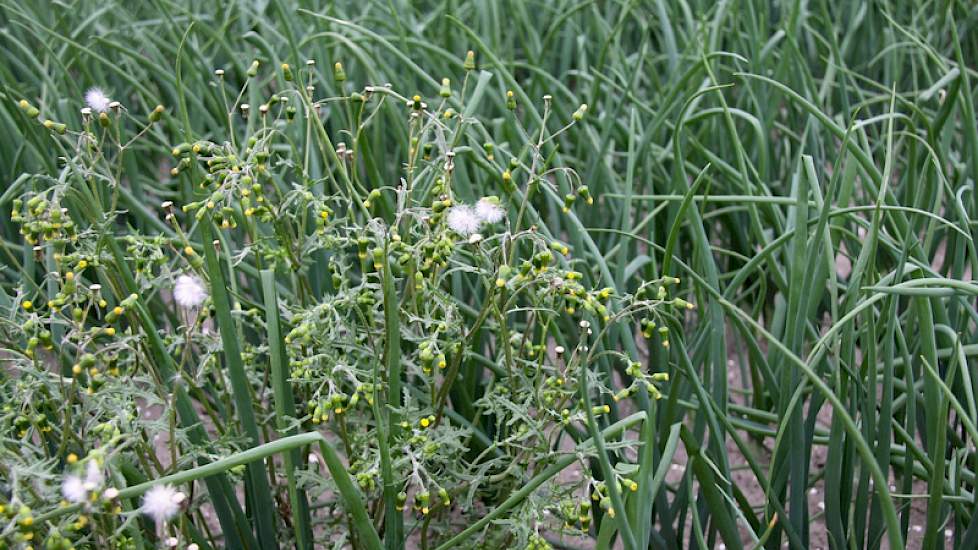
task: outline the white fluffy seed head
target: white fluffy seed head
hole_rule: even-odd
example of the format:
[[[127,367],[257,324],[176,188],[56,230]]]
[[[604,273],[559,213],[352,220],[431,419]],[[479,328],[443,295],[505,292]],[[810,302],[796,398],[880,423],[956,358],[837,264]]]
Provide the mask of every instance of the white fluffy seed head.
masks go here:
[[[180,504],[183,499],[177,496],[184,494],[178,492],[169,485],[157,485],[150,489],[143,495],[141,512],[150,517],[158,524],[162,524],[176,516],[180,509]]]
[[[62,485],[62,492],[64,499],[71,503],[81,503],[86,501],[88,491],[85,487],[85,483],[83,479],[76,475],[69,475],[64,478]]]
[[[505,214],[504,210],[500,205],[497,197],[486,197],[479,200],[475,206],[475,211],[479,218],[485,223],[493,224],[502,220]]]
[[[176,280],[173,292],[174,299],[179,306],[189,309],[200,306],[208,296],[207,291],[201,281],[195,276],[185,274],[179,276]]]
[[[104,478],[101,468],[95,460],[90,460],[86,465],[85,487],[90,491],[98,488],[102,485]]]
[[[466,237],[478,231],[482,223],[482,220],[477,213],[471,206],[465,205],[458,205],[450,208],[447,215],[447,222],[450,229],[461,236]]]
[[[85,102],[94,112],[106,112],[109,108],[112,101],[103,91],[103,90],[97,87],[93,87],[85,92]]]

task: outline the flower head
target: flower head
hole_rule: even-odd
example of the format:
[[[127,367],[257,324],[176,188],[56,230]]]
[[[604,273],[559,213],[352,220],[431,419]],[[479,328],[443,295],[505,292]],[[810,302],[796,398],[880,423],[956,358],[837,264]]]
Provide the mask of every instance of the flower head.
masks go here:
[[[190,309],[200,306],[208,296],[207,291],[201,281],[195,276],[185,274],[179,276],[176,280],[173,292],[174,299],[179,306]]]
[[[95,460],[90,460],[87,465],[84,485],[87,490],[94,490],[100,487],[104,481],[104,477],[100,467]]]
[[[458,205],[450,208],[447,215],[447,223],[449,228],[461,236],[468,236],[478,231],[482,223],[482,219],[473,207],[466,205]]]
[[[185,497],[184,495],[168,485],[157,485],[148,490],[143,496],[141,510],[145,514],[150,516],[158,525],[176,516],[180,509],[180,505]]]
[[[65,499],[71,503],[81,503],[86,500],[88,491],[85,486],[85,482],[81,477],[72,474],[65,477],[62,484],[62,493]]]
[[[502,220],[505,214],[504,210],[500,205],[497,197],[492,196],[483,198],[478,201],[475,206],[475,211],[479,218],[486,223],[493,224]]]
[[[103,90],[97,87],[93,87],[85,92],[85,102],[94,112],[106,112],[110,106],[111,100],[103,91]]]

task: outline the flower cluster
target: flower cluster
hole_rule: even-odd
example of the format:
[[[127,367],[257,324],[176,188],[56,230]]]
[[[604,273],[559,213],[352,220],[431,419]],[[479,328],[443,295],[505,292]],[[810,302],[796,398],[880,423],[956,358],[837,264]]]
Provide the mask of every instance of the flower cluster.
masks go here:
[[[469,237],[477,232],[485,224],[495,224],[502,220],[505,215],[505,211],[500,204],[498,197],[492,196],[480,199],[474,206],[461,204],[450,207],[446,218],[446,223],[451,230],[463,237]]]
[[[0,326],[5,346],[14,351],[21,384],[0,383],[5,405],[1,418],[31,458],[13,466],[19,488],[25,478],[57,481],[24,491],[0,510],[24,543],[42,535],[48,548],[131,544],[137,511],[156,528],[144,536],[163,546],[182,546],[186,533],[211,533],[211,524],[187,528],[199,520],[189,494],[154,479],[254,447],[249,428],[266,440],[302,431],[319,434],[340,453],[347,473],[371,513],[385,509],[384,522],[417,521],[420,538],[452,537],[456,517],[475,518],[555,463],[562,439],[597,422],[617,421],[619,402],[662,395],[668,377],[620,350],[610,332],[639,323],[642,332],[668,346],[666,327],[691,304],[670,295],[671,277],[644,281],[633,294],[613,288],[564,234],[541,225],[541,213],[594,202],[576,172],[553,161],[546,147],[584,118],[585,106],[564,114],[566,125],[552,129],[549,97],[542,127],[516,132],[539,140],[512,144],[497,139],[463,107],[472,91],[473,53],[459,89],[444,79],[436,97],[402,96],[389,86],[355,88],[341,63],[333,66],[331,95],[323,96],[314,61],[301,68],[285,65],[263,81],[258,60],[239,78],[262,103],[250,106],[224,69],[215,70],[215,86],[226,105],[230,134],[178,142],[151,161],[170,163],[152,210],[129,202],[130,211],[116,208],[129,191],[118,178],[126,161],[128,112],[97,86],[87,90],[80,124],[44,124],[69,152],[64,183],[37,186],[13,203],[13,218],[43,271],[36,284],[19,287],[9,326]],[[225,523],[238,504],[235,491],[219,494],[248,469],[249,491],[258,491],[256,475],[266,483],[270,502],[289,502],[288,511],[250,510],[276,524],[308,513],[316,546],[343,544],[350,528],[346,486],[321,473],[318,458],[296,465],[290,456],[285,474],[275,463],[227,468],[206,492]],[[552,481],[507,513],[506,528],[489,535],[533,549],[549,547],[542,530],[588,531],[595,508],[612,517],[608,482],[619,491],[637,490],[624,469],[609,482],[587,478]],[[400,117],[407,130],[401,159],[380,160],[368,149],[383,117]],[[512,92],[500,99],[512,124],[521,125],[516,97]],[[145,135],[166,113],[157,106],[131,140]],[[347,116],[328,119],[324,114],[339,104]],[[36,119],[41,110],[25,101],[21,110]],[[33,524],[34,508],[44,508],[42,526]],[[572,456],[584,462],[594,455],[590,447]],[[351,125],[337,133],[331,125],[340,118]],[[128,487],[125,499],[113,485],[124,479]]]

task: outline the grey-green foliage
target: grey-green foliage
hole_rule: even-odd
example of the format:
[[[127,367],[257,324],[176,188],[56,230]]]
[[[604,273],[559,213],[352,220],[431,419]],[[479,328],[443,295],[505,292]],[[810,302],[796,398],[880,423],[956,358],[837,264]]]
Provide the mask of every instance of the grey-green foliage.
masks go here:
[[[427,2],[77,2],[70,5],[6,1],[0,5],[3,34],[0,175],[7,186],[0,203],[5,215],[19,195],[47,188],[63,169],[49,132],[27,117],[16,103],[23,98],[42,108],[41,116],[79,128],[81,99],[88,86],[101,86],[141,122],[159,102],[169,111],[123,159],[120,204],[126,223],[148,235],[164,229],[156,203],[191,203],[191,181],[166,176],[168,148],[179,142],[228,140],[226,101],[233,101],[253,58],[263,60],[262,71],[241,100],[258,107],[281,85],[278,65],[318,61],[315,97],[339,97],[331,66],[342,60],[350,90],[389,83],[406,97],[419,92],[432,105],[446,76],[458,89],[466,50],[475,50],[478,68],[469,75],[467,103],[483,122],[468,134],[470,151],[461,150],[452,188],[463,203],[504,192],[497,170],[537,136],[549,93],[548,129],[556,130],[587,102],[585,121],[535,151],[546,167],[569,167],[531,197],[523,220],[571,247],[570,263],[589,287],[631,296],[646,281],[673,275],[681,280],[676,292],[698,305],[683,325],[673,318],[668,352],[654,328],[646,362],[655,370],[668,370],[671,381],[639,432],[646,445],[633,453],[608,449],[588,466],[597,477],[615,462],[637,465],[643,499],[623,494],[626,522],[596,522],[592,534],[603,542],[619,535],[628,546],[701,547],[809,546],[812,530],[826,531],[834,547],[910,546],[971,548],[978,542],[974,500],[975,352],[974,222],[978,145],[973,94],[976,8],[967,2],[874,1]],[[392,193],[411,154],[411,125],[400,105],[378,110],[359,144],[365,161],[358,180],[345,187],[332,145],[353,143],[354,113],[337,103],[325,107],[324,141],[298,131],[276,146],[328,191],[386,189],[380,218],[396,212]],[[19,225],[0,218],[4,312],[13,310],[16,290],[37,292],[50,268],[21,242]],[[454,385],[469,398],[451,396],[456,426],[500,405],[474,399],[480,389],[508,376],[482,365],[482,379],[460,378]],[[460,272],[440,287],[446,295],[426,305],[475,316],[473,280]],[[601,335],[603,348],[642,358],[647,349],[640,331],[621,326]],[[291,279],[280,269],[282,293],[320,298],[332,291],[326,276]],[[229,281],[246,308],[264,303],[253,272]],[[664,484],[659,464],[682,446],[690,460],[680,480]],[[579,186],[586,185],[596,204],[562,209]],[[607,384],[612,361],[598,362],[593,385]],[[811,487],[824,489],[824,512],[808,502]],[[485,162],[483,141],[495,144],[496,165]],[[253,135],[259,120],[254,113],[237,138]],[[245,342],[259,343],[257,329],[240,329]],[[382,281],[372,311],[383,318]],[[215,68],[226,70],[226,87],[215,86]],[[149,313],[160,323],[167,317],[159,303]],[[332,264],[324,257],[305,258],[325,270]],[[625,412],[613,409],[591,432]],[[180,354],[164,341],[153,353]],[[312,211],[315,206],[296,191],[293,199]],[[809,460],[816,450],[825,450],[825,464]],[[518,105],[514,114],[507,109],[508,89]],[[337,258],[337,270],[358,270]]]

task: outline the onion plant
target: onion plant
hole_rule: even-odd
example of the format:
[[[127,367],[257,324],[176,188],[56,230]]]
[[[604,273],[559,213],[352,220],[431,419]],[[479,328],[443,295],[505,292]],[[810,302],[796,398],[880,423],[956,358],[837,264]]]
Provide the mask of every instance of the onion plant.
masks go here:
[[[978,301],[976,234],[978,146],[973,89],[977,10],[968,2],[686,1],[392,1],[145,2],[0,0],[0,390],[0,548],[422,548],[975,548],[978,544],[976,512]]]

